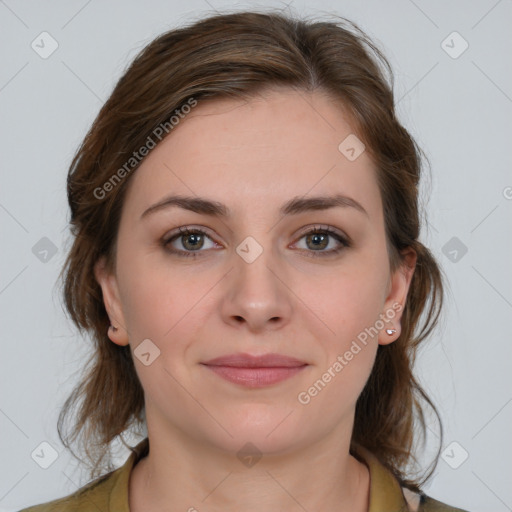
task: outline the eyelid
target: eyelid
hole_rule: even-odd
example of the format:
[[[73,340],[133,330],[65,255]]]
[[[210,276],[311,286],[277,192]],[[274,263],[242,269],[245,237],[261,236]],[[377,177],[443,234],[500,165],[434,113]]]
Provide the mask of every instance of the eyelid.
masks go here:
[[[325,224],[314,224],[301,229],[298,235],[299,239],[304,236],[313,232],[318,231],[327,232],[331,234],[335,234],[341,238],[346,241],[347,244],[352,244],[351,238],[345,233],[336,228],[331,225]]]
[[[337,234],[349,243],[353,243],[351,239],[347,234],[328,224],[315,224],[313,225],[306,226],[300,230],[296,237],[296,239],[308,234],[315,230],[322,231],[331,231]],[[213,240],[216,241],[210,230],[203,226],[188,225],[184,226],[181,226],[167,233],[163,236],[163,240],[170,241],[175,236],[179,234],[186,234],[191,231],[196,231],[203,232]]]
[[[161,240],[164,246],[169,244],[174,239],[179,239],[181,234],[181,236],[197,232],[202,235],[204,235],[211,239],[215,244],[220,244],[216,239],[216,237],[212,235],[210,230],[204,226],[188,225],[184,225],[172,230],[164,235]],[[187,252],[193,252],[192,250]],[[196,251],[199,252],[204,252],[202,251]]]

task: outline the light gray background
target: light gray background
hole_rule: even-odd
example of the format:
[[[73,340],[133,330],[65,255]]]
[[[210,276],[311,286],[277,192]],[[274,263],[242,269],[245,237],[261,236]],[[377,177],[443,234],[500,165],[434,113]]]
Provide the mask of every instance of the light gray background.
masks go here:
[[[336,13],[354,20],[382,47],[394,67],[400,118],[428,154],[432,165],[431,191],[423,187],[430,226],[421,238],[434,252],[449,278],[446,309],[442,325],[419,357],[418,370],[441,413],[446,430],[445,455],[426,491],[438,499],[478,512],[512,510],[511,461],[512,388],[511,384],[512,254],[512,177],[511,166],[512,104],[511,39],[512,7],[511,0],[451,1],[396,0],[390,1],[320,1],[315,5],[296,0],[291,2],[292,13]],[[56,281],[68,246],[65,177],[72,155],[124,69],[142,47],[161,32],[216,10],[274,7],[287,8],[283,2],[239,3],[216,0],[168,1],[30,1],[0,0],[0,47],[1,165],[0,214],[2,239],[0,289],[2,347],[0,417],[1,436],[0,511],[12,511],[71,493],[86,482],[57,438],[56,421],[60,405],[75,384],[87,346],[64,316]],[[47,469],[42,469],[30,455],[44,441],[58,452],[58,459]],[[45,60],[30,45],[45,30],[58,42],[58,49]],[[45,262],[35,246],[45,236],[58,248]],[[464,39],[470,46],[459,57],[452,58],[463,49]],[[125,462],[126,452],[120,452],[119,463]],[[470,456],[461,464],[466,451]]]

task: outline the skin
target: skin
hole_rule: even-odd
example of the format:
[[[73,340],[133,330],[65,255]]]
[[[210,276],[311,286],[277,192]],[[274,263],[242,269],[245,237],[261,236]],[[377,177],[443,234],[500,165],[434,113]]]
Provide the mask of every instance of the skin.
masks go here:
[[[406,264],[391,274],[386,244],[382,204],[374,165],[367,151],[351,162],[337,148],[353,130],[342,110],[320,91],[308,94],[290,89],[274,89],[249,101],[231,100],[201,101],[147,157],[131,178],[120,220],[115,273],[107,273],[103,258],[94,268],[109,316],[117,331],[108,330],[111,342],[135,348],[148,337],[161,353],[148,367],[134,356],[137,373],[144,389],[150,453],[135,466],[130,477],[130,510],[289,511],[318,510],[363,511],[368,509],[369,477],[367,466],[348,454],[356,401],[371,372],[378,344],[392,343],[400,334],[401,311],[305,406],[296,397],[315,383],[366,327],[373,326],[380,315],[405,302],[417,258],[412,250],[406,253]],[[301,359],[310,365],[293,377],[265,388],[250,389],[225,381],[200,363],[235,351],[256,354],[275,352]],[[172,192],[220,201],[232,210],[232,217],[221,219],[172,206],[141,218],[142,212]],[[352,197],[365,208],[367,215],[350,206],[279,216],[279,207],[293,197],[328,195],[336,193]],[[317,225],[330,226],[353,241],[336,254],[311,257],[342,245],[331,235],[319,248],[302,232]],[[182,235],[169,244],[176,250],[195,252],[190,248],[199,246],[199,257],[181,257],[166,250],[160,241],[181,226],[202,228],[209,234],[198,241]],[[238,245],[250,235],[264,250],[256,260],[249,264],[235,252]],[[236,454],[249,440],[263,455],[253,467],[245,467]],[[397,330],[391,337],[384,330],[390,327]]]

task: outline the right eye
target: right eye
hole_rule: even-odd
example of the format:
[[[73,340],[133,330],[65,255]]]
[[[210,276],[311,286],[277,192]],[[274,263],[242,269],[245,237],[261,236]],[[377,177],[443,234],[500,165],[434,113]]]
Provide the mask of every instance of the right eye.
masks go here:
[[[215,244],[206,231],[196,228],[180,227],[178,229],[178,233],[172,233],[162,241],[163,246],[171,253],[181,257],[197,257],[204,246],[205,241],[205,237],[210,240]],[[182,246],[177,248],[174,244],[176,242]],[[206,247],[210,249],[214,247]]]

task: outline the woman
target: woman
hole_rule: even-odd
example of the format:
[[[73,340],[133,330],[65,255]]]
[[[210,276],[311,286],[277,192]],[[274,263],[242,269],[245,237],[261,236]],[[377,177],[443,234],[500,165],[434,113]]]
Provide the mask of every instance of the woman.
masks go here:
[[[416,349],[435,327],[442,307],[442,274],[429,250],[419,240],[418,188],[420,177],[420,150],[395,116],[392,88],[383,71],[392,75],[386,59],[358,28],[346,20],[313,23],[274,13],[245,12],[213,16],[159,36],[137,56],[106,102],[74,158],[67,180],[74,242],[63,270],[65,303],[76,325],[92,334],[96,347],[85,379],[67,401],[59,419],[59,435],[68,448],[80,438],[96,480],[69,496],[25,511],[198,511],[329,510],[367,512],[459,510],[425,496],[420,487],[433,469],[422,476],[412,474],[414,431],[425,430],[423,406],[433,406],[411,372]],[[111,468],[109,445],[130,430],[139,431],[148,430],[121,469]],[[64,433],[64,424],[76,405],[80,406],[70,432]]]

